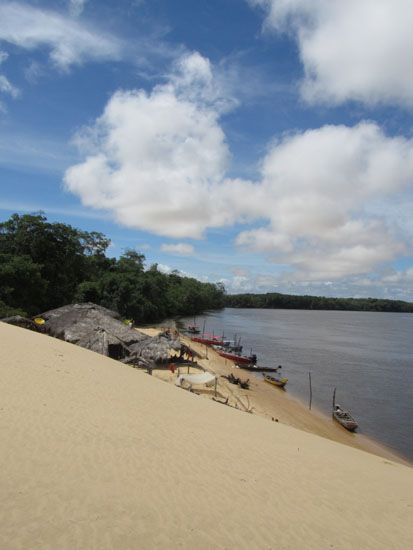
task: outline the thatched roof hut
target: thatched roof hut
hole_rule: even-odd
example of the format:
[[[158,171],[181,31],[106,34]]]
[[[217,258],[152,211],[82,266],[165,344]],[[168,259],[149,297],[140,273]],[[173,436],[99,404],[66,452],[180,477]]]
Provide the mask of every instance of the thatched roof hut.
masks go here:
[[[2,318],[0,320],[2,322],[28,329],[35,331],[39,331],[39,327],[36,324],[32,319],[29,319],[19,315],[14,315],[16,316],[13,316]]]
[[[117,313],[92,303],[69,305],[43,313],[39,316],[45,320],[44,331],[52,336],[116,359],[130,363],[145,364],[168,360],[170,349],[180,349],[180,343],[176,340],[171,340],[161,336],[152,337],[141,334],[121,321]]]

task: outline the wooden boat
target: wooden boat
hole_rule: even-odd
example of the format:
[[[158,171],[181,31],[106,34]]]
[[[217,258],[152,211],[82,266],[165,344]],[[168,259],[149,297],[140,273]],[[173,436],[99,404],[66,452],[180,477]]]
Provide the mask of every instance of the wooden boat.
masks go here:
[[[350,431],[354,431],[358,428],[358,424],[348,411],[344,410],[338,404],[334,406],[333,413],[333,418],[338,422],[345,428]]]
[[[283,377],[275,375],[276,376],[272,376],[264,374],[264,380],[269,383],[276,386],[280,387],[284,387],[287,383],[288,382],[288,378]]]
[[[223,347],[227,349],[228,351],[237,353],[241,353],[243,348],[241,344],[241,340],[239,339],[229,340],[223,339]]]
[[[219,355],[233,361],[237,364],[255,364],[257,360],[257,357],[254,353],[249,356],[243,356],[238,353],[229,351],[224,347],[220,346],[214,346]]]
[[[192,341],[207,345],[213,345],[222,346],[223,342],[222,338],[212,335],[203,334],[202,336],[195,336],[191,337],[191,341]]]
[[[194,317],[193,322],[193,323],[188,325],[186,329],[186,332],[190,334],[199,334],[201,331],[199,327],[196,322],[196,317]]]

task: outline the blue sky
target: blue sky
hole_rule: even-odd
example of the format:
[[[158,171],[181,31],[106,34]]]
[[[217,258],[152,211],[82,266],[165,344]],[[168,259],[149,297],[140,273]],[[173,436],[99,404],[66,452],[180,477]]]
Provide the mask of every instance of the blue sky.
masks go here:
[[[407,0],[219,0],[122,0],[118,1],[70,0],[15,2],[0,0],[0,219],[6,219],[13,212],[44,211],[50,220],[59,220],[87,230],[102,231],[113,241],[108,253],[116,257],[129,247],[145,253],[148,265],[156,261],[164,271],[175,269],[207,281],[223,281],[229,292],[272,291],[340,296],[371,296],[413,300],[412,208],[413,204],[412,47],[413,5]]]

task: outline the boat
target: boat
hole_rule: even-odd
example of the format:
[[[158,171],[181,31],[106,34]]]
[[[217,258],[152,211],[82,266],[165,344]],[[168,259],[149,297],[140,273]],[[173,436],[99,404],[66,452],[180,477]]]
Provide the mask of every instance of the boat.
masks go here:
[[[213,345],[222,346],[223,342],[222,338],[212,335],[203,334],[202,336],[195,336],[191,337],[191,341],[192,341],[206,345]]]
[[[187,333],[194,334],[199,334],[201,331],[199,327],[196,323],[196,318],[194,317],[193,323],[187,326],[186,331]]]
[[[345,428],[350,431],[354,431],[358,428],[358,424],[348,411],[342,409],[339,404],[335,404],[333,411],[333,418],[338,422]]]
[[[272,376],[265,374],[264,375],[264,380],[269,383],[276,386],[280,387],[284,387],[287,383],[288,382],[288,378],[279,376],[279,375]]]
[[[238,353],[229,351],[225,347],[221,346],[214,346],[214,348],[220,356],[233,361],[237,364],[255,364],[257,360],[257,357],[254,353],[249,356],[245,356]]]
[[[241,353],[243,348],[241,344],[241,339],[238,339],[238,341],[235,337],[234,340],[229,340],[223,339],[223,347],[227,349],[228,351],[232,352]]]
[[[191,334],[199,334],[200,332],[200,330],[198,326],[194,324],[195,325],[188,325],[186,331],[187,332]]]

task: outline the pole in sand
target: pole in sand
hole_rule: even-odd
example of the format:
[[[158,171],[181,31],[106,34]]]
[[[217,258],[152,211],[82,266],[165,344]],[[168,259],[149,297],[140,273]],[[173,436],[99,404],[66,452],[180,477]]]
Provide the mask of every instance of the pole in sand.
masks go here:
[[[311,410],[312,402],[312,385],[311,376],[311,372],[309,372],[309,385],[310,391],[309,406],[309,410]]]

